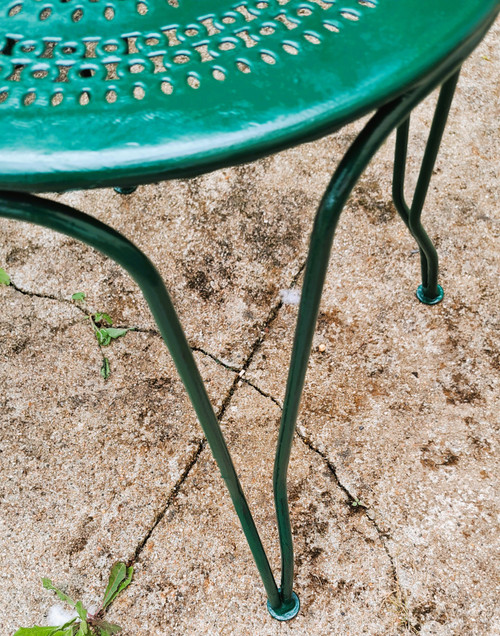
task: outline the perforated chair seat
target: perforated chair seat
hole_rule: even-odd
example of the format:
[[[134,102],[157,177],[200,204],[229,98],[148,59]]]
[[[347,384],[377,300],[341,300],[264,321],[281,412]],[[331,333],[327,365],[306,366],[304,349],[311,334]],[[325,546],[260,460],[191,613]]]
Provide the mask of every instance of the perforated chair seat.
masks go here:
[[[484,23],[486,28],[497,0],[341,0],[328,4],[320,0],[275,0],[235,2],[231,0],[111,0],[63,1],[13,0],[0,7],[0,188],[12,190],[41,191],[137,183],[190,175],[253,158],[332,131],[409,89],[439,66]]]

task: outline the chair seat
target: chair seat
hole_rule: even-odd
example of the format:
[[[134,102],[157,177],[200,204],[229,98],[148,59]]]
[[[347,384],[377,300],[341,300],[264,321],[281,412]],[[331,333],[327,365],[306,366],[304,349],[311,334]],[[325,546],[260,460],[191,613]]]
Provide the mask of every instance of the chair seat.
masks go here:
[[[445,60],[484,23],[486,29],[500,5],[497,0],[336,0],[333,4],[318,0],[275,0],[235,2],[231,0],[93,0],[67,1],[11,0],[0,7],[0,188],[14,190],[43,191],[140,183],[166,178],[185,176],[251,159],[332,131],[414,86]]]

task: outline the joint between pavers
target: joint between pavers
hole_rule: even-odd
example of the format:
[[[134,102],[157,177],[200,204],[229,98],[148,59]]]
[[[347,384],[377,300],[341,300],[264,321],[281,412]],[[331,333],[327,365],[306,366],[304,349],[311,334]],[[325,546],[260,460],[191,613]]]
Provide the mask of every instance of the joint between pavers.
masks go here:
[[[162,520],[178,494],[205,447],[207,443],[205,436],[199,440],[196,448],[191,455],[184,469],[182,474],[171,491],[164,506],[156,516],[151,527],[136,548],[134,555],[129,562],[129,566],[135,563],[152,535],[155,529]],[[238,386],[240,378],[237,374],[227,393],[217,414],[218,421],[220,421],[224,415]],[[250,364],[259,344],[259,338],[253,345],[250,353],[245,362],[244,369]],[[216,357],[197,347],[192,347],[192,351],[198,351],[223,365]],[[274,310],[277,308],[273,308],[270,315],[274,317]],[[155,336],[157,332],[153,332]],[[239,371],[236,368],[235,372]]]
[[[191,350],[194,352],[200,353],[205,356],[208,357],[216,363],[226,369],[236,373],[240,373],[241,369],[237,367],[223,361],[218,358],[213,354],[209,352],[198,346],[191,346]]]
[[[49,300],[69,305],[82,313],[87,318],[91,316],[91,313],[71,300],[55,296],[48,294],[44,294],[23,289],[16,285],[11,279],[10,285],[15,291],[25,296]],[[97,344],[103,365],[104,364],[106,357],[103,352],[101,345]],[[67,324],[63,326],[67,328],[71,325]],[[70,323],[72,325],[77,323]]]
[[[188,461],[182,474],[171,491],[164,506],[156,516],[151,527],[137,546],[129,565],[136,563],[140,555],[154,531],[166,514],[199,458],[208,441],[203,436],[199,441]],[[256,390],[261,391],[252,383],[241,377],[240,373],[248,368],[265,338],[265,332],[255,340],[250,352],[241,369],[234,368],[221,361],[214,355],[198,347],[191,347],[192,351],[198,352],[210,358],[215,362],[237,374],[232,383],[225,397],[217,414],[218,422],[222,419],[242,379]],[[270,326],[277,316],[283,304],[281,299],[270,311],[262,329]],[[157,330],[136,327],[136,331],[153,335],[160,335]],[[292,286],[296,283],[305,266],[304,261],[292,281]],[[271,399],[275,399],[267,395]]]
[[[170,492],[164,506],[156,516],[151,526],[146,534],[137,546],[133,556],[129,561],[129,565],[135,564],[151,536],[156,528],[163,519],[189,475],[207,444],[206,438],[202,437],[198,442],[196,447],[190,457],[180,477]],[[234,380],[217,414],[218,422],[222,418],[229,404],[237,386],[237,379]]]
[[[246,378],[241,378],[243,382],[244,382],[255,390],[261,395],[266,398],[271,400],[281,411],[283,407],[279,400],[259,387],[250,380]]]
[[[409,629],[411,633],[418,633],[411,621],[406,596],[403,591],[399,578],[395,559],[392,555],[386,540],[391,538],[390,534],[382,529],[368,507],[360,502],[341,481],[335,466],[323,452],[313,444],[311,440],[296,429],[297,435],[306,446],[321,457],[332,474],[338,486],[346,495],[350,504],[355,505],[359,508],[363,509],[366,516],[376,530],[379,540],[389,561],[391,576],[394,588],[390,595],[395,597],[395,607],[397,612],[400,616],[400,627]]]
[[[157,329],[144,327],[140,327],[134,326],[134,331],[138,333],[143,333],[149,335],[153,335],[161,338],[161,334],[159,330]],[[125,325],[117,325],[118,328],[129,328]]]
[[[379,525],[374,515],[370,513],[370,509],[365,505],[361,504],[358,498],[353,495],[340,479],[335,465],[331,462],[324,452],[317,448],[308,437],[296,429],[296,435],[308,449],[319,455],[332,474],[338,487],[343,491],[351,505],[354,504],[358,507],[364,510],[366,516],[376,530],[380,542],[387,556],[390,566],[391,576],[394,588],[390,596],[395,596],[395,603],[397,611],[401,616],[400,623],[400,627],[409,629],[413,633],[417,633],[414,626],[411,621],[405,594],[403,592],[399,579],[396,563],[387,543],[387,539],[391,539],[390,534],[382,529]],[[271,400],[282,411],[282,405],[279,400],[259,387],[249,380],[243,378],[243,381],[264,397]]]
[[[87,316],[87,312],[81,307],[77,305],[74,301],[60,297],[58,297],[48,294],[44,294],[27,290],[22,289],[11,280],[9,286],[19,293],[26,296],[44,299],[50,300],[61,303],[68,304],[75,308]]]
[[[242,366],[238,368],[223,361],[213,354],[198,346],[192,346],[191,349],[208,357],[221,366],[229,370],[240,374],[248,369],[255,355],[265,340],[267,334],[266,332],[277,317],[283,305],[283,300],[280,299],[271,309],[265,321],[260,327],[262,334],[257,337],[246,360]],[[305,260],[299,267],[290,284],[291,289],[295,286],[305,268],[306,262]],[[272,396],[263,392],[260,388],[255,385],[250,381],[240,376],[239,379],[248,384],[264,396],[274,400]],[[281,407],[281,405],[276,402]]]
[[[141,553],[158,525],[162,521],[181,488],[198,459],[206,445],[206,438],[201,438],[198,442],[187,463],[181,475],[172,489],[163,508],[158,512],[151,526],[146,534],[137,546],[132,557],[128,562],[128,566],[134,565],[137,561]]]

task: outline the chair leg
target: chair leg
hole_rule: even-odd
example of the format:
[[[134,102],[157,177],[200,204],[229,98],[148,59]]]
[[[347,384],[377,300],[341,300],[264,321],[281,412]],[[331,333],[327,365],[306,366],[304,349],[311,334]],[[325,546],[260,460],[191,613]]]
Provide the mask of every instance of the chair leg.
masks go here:
[[[288,377],[276,453],[273,479],[275,503],[281,550],[281,585],[280,589],[283,605],[293,608],[297,603],[293,590],[294,563],[291,527],[287,496],[287,473],[295,427],[325,278],[335,230],[344,205],[353,187],[375,153],[391,132],[406,121],[411,111],[429,91],[429,87],[422,87],[382,108],[371,119],[351,146],[340,163],[322,199],[315,219],[311,237]]]
[[[410,119],[409,117],[398,127],[397,131],[393,178],[393,199],[398,212],[417,242],[420,253],[422,284],[417,288],[417,296],[420,301],[426,304],[437,304],[442,300],[444,293],[442,288],[438,283],[438,258],[437,251],[422,225],[421,220],[422,211],[439,148],[460,72],[459,68],[442,86],[435,112],[411,206],[407,205],[404,192],[404,187]]]
[[[149,306],[181,377],[229,492],[261,577],[270,603],[276,612],[282,612],[281,599],[266,555],[217,419],[209,400],[195,361],[167,291],[159,273],[149,259],[132,243],[116,231],[94,218],[60,203],[25,194],[0,192],[0,216],[38,224],[63,233],[88,244],[111,258],[125,269],[138,284]]]

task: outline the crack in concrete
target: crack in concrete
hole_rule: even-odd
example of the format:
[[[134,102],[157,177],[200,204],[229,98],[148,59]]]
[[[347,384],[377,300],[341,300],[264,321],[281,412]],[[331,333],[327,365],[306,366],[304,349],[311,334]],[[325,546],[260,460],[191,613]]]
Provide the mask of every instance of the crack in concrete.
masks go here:
[[[133,328],[135,332],[140,333],[144,333],[149,335],[153,335],[157,336],[161,338],[161,334],[159,330],[158,329],[143,327],[138,327],[136,326]],[[124,325],[117,325],[118,328],[129,328],[128,326]]]
[[[221,360],[214,355],[209,352],[198,346],[192,346],[191,349],[192,351],[200,353],[208,357],[221,366],[226,369],[238,374],[241,373],[241,368],[231,365]]]
[[[225,368],[235,373],[236,375],[227,393],[217,414],[217,421],[221,421],[231,401],[234,394],[243,380],[242,375],[248,368],[263,342],[267,334],[267,330],[276,318],[283,304],[280,299],[271,309],[261,329],[262,333],[254,342],[250,351],[242,367],[238,369],[221,361],[215,356],[198,347],[191,347],[192,351],[202,353]],[[204,436],[200,441],[188,460],[180,477],[171,491],[165,504],[155,518],[151,527],[137,546],[130,564],[136,563],[140,555],[158,524],[162,521],[176,497],[198,460],[201,454],[207,445],[207,441]],[[291,286],[295,285],[305,266],[305,261],[299,268],[292,280]],[[139,328],[135,331],[160,335],[158,330]]]
[[[376,530],[380,542],[386,554],[389,561],[394,588],[392,593],[395,597],[398,604],[404,612],[405,616],[404,619],[405,627],[412,627],[408,620],[409,613],[406,606],[406,598],[403,592],[399,579],[396,563],[387,543],[387,539],[392,540],[390,534],[382,529],[378,523],[375,515],[371,512],[369,507],[362,503],[349,489],[341,480],[336,467],[324,452],[317,448],[309,437],[298,430],[295,431],[300,440],[312,451],[321,457],[333,476],[337,485],[345,494],[350,505],[354,508],[364,510],[365,515]]]
[[[327,455],[313,444],[312,440],[296,429],[296,435],[309,449],[320,456],[332,474],[338,487],[343,491],[347,498],[350,505],[354,508],[360,508],[364,510],[367,517],[377,532],[380,541],[390,563],[391,573],[395,589],[393,593],[396,597],[397,601],[405,611],[405,623],[404,627],[415,628],[409,621],[405,598],[400,583],[395,560],[388,547],[386,539],[391,539],[390,534],[382,529],[368,507],[361,502],[342,482],[339,477],[336,467],[329,459]],[[240,377],[240,380],[250,386],[265,398],[270,399],[281,411],[283,407],[280,401],[272,395],[262,389],[247,378]],[[209,357],[222,366],[238,373],[238,369],[218,359],[214,355],[199,348],[192,348]]]
[[[162,521],[181,488],[198,459],[206,445],[206,438],[202,438],[198,442],[187,463],[181,475],[175,484],[169,495],[165,504],[162,508],[156,515],[151,526],[136,547],[134,554],[128,562],[129,567],[136,563],[141,553],[158,525]]]
[[[50,300],[70,305],[82,313],[85,317],[89,319],[89,324],[91,324],[91,318],[93,314],[77,303],[74,300],[61,297],[57,297],[50,294],[44,294],[23,289],[18,286],[11,280],[10,285],[13,289],[20,293],[29,297],[33,297]],[[104,353],[101,344],[97,341],[93,328],[92,332],[100,354],[102,362],[101,371],[105,366],[105,362],[108,358]]]
[[[137,545],[133,556],[128,565],[136,563],[140,555],[156,528],[165,516],[176,497],[198,460],[201,454],[207,445],[207,441],[204,436],[198,441],[197,445],[186,464],[182,473],[170,493],[163,507],[155,517],[154,521],[146,534]],[[235,391],[237,387],[238,377],[236,377],[230,387],[216,416],[219,422],[224,415]]]
[[[316,446],[308,436],[296,429],[296,435],[304,444],[308,448],[315,453],[320,456],[332,474],[337,485],[344,493],[348,499],[348,503],[354,508],[364,510],[366,516],[375,529],[380,541],[389,561],[394,588],[391,595],[395,596],[395,604],[401,617],[400,624],[400,628],[406,628],[415,633],[418,633],[414,625],[411,621],[406,596],[402,589],[397,569],[396,561],[391,552],[387,543],[387,539],[392,540],[390,534],[382,529],[378,523],[375,516],[366,505],[361,502],[341,481],[336,467],[330,460],[327,455]],[[241,379],[264,397],[271,400],[281,411],[283,407],[279,400],[256,385],[248,379],[242,378]]]
[[[270,399],[282,410],[282,406],[278,400],[244,377],[244,374],[262,345],[272,324],[277,317],[284,303],[281,298],[271,309],[261,328],[261,332],[254,342],[246,359],[241,368],[236,367],[224,362],[209,352],[198,346],[191,347],[193,352],[198,352],[212,359],[215,363],[236,374],[230,387],[217,414],[218,422],[222,419],[231,401],[234,394],[243,381],[266,398]],[[185,465],[181,475],[170,492],[164,505],[156,515],[151,525],[136,547],[132,558],[128,561],[129,566],[136,563],[152,535],[167,513],[207,445],[207,441],[205,437],[199,440]],[[47,294],[26,291],[11,283],[14,289],[22,294],[70,304],[88,317],[92,314],[72,301]],[[314,451],[321,455],[327,463],[335,478],[337,483],[347,495],[350,501],[356,500],[341,483],[335,469],[321,453],[306,441],[297,431],[298,436]],[[151,328],[136,327],[134,331],[162,337],[159,330]],[[290,288],[295,286],[305,267],[305,260],[291,281]],[[97,343],[103,359],[102,347]]]
[[[314,445],[311,439],[296,429],[296,433],[300,440],[312,451],[321,457],[332,474],[338,487],[342,490],[353,507],[363,508],[367,517],[376,530],[381,543],[390,563],[392,579],[395,587],[393,594],[402,615],[401,626],[411,630],[415,629],[410,620],[405,596],[400,583],[395,560],[391,553],[386,540],[392,537],[380,527],[375,517],[366,506],[361,503],[340,480],[336,467],[328,458],[326,454]],[[267,336],[267,331],[277,317],[283,305],[283,301],[279,300],[271,309],[261,328],[261,334],[255,341],[242,367],[238,368],[223,361],[213,354],[198,346],[191,347],[193,352],[198,352],[208,357],[217,364],[236,374],[235,378],[217,414],[218,422],[222,419],[236,390],[243,382],[251,387],[264,397],[270,400],[282,411],[282,404],[273,396],[262,389],[243,375],[248,368]],[[136,563],[146,545],[156,528],[165,516],[198,460],[201,454],[208,444],[204,436],[198,442],[185,465],[183,472],[170,492],[164,505],[155,517],[151,526],[136,547],[133,557],[129,560],[129,565]],[[18,292],[27,296],[40,298],[69,304],[88,317],[92,314],[71,300],[46,294],[24,290],[11,281],[10,286]],[[159,330],[152,328],[136,327],[134,331],[162,337]],[[305,261],[299,268],[291,283],[291,289],[295,286],[305,266]],[[105,357],[100,344],[96,342],[104,363]]]
[[[40,293],[22,289],[11,280],[10,285],[8,285],[18,292],[29,297],[34,297],[44,299],[52,300],[54,301],[68,304],[77,309],[86,315],[88,315],[86,311],[81,307],[77,305],[74,301],[60,297],[52,296],[54,295]]]

